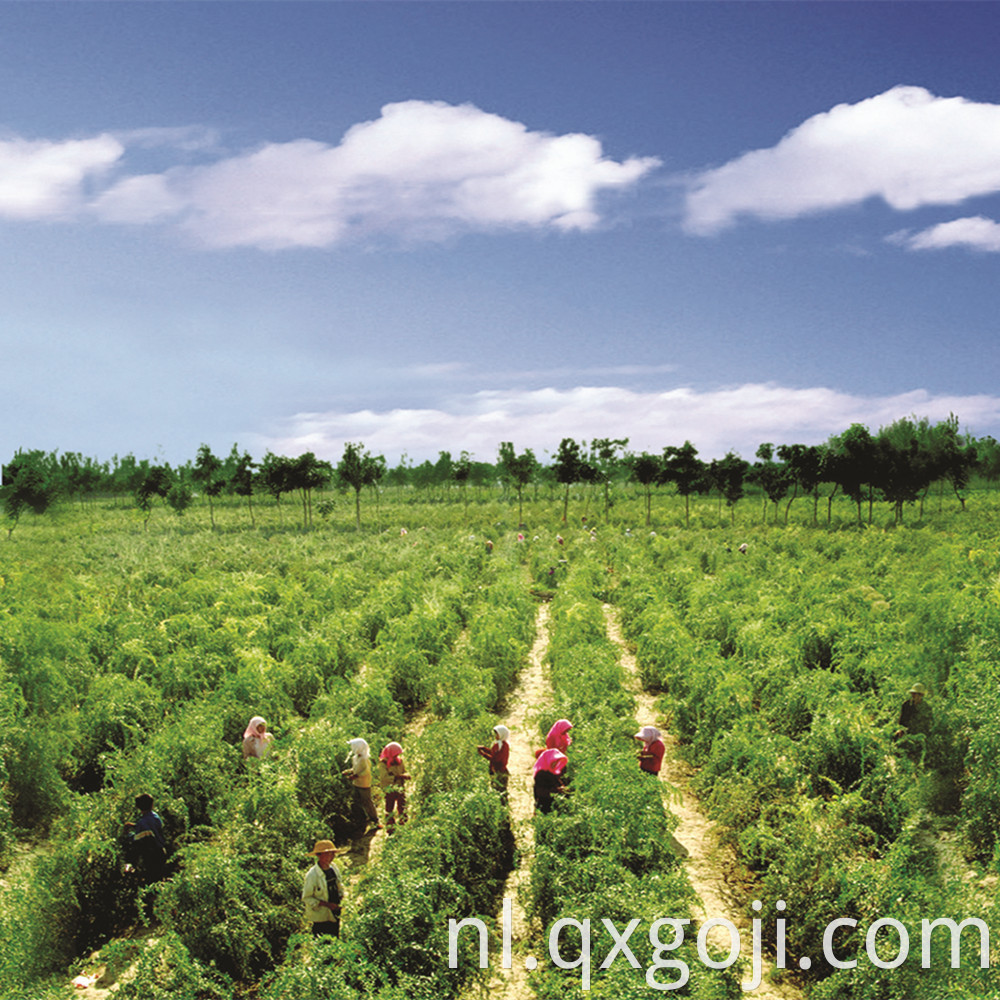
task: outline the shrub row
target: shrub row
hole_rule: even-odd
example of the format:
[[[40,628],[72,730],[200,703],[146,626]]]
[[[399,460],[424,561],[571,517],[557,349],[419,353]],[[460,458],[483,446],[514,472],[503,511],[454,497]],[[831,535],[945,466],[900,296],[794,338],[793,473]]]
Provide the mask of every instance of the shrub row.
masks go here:
[[[862,532],[845,541],[780,530],[756,535],[747,557],[721,553],[714,574],[677,539],[655,538],[619,551],[624,628],[635,645],[645,686],[663,693],[662,702],[699,773],[696,785],[747,865],[759,874],[765,929],[774,926],[776,900],[786,900],[789,955],[811,957],[814,997],[879,996],[889,1000],[978,993],[996,982],[978,967],[978,947],[966,939],[960,969],[951,970],[946,932],[935,941],[931,970],[920,969],[920,919],[978,915],[993,893],[965,882],[956,892],[954,876],[969,869],[951,830],[965,830],[969,855],[991,853],[997,832],[985,828],[997,811],[999,785],[979,755],[991,745],[994,714],[976,717],[983,706],[982,684],[996,666],[986,666],[983,645],[996,650],[1000,622],[979,567],[968,568],[967,549],[900,528],[892,533]],[[910,960],[899,969],[879,969],[864,957],[865,928],[879,918],[899,919],[910,931]],[[900,702],[917,679],[930,687],[935,724],[929,736],[893,739]],[[826,925],[839,916],[858,920],[858,931],[837,938],[841,956],[862,959],[854,970],[836,970],[820,958]],[[951,596],[957,578],[965,599],[960,610]],[[661,574],[658,564],[670,552],[670,573]]]
[[[648,997],[651,991],[644,969],[660,984],[677,983],[681,977],[679,967],[656,967],[650,927],[659,918],[689,919],[693,894],[672,847],[677,820],[664,808],[660,782],[638,769],[632,733],[636,732],[635,701],[625,688],[625,676],[615,646],[608,640],[604,614],[596,595],[604,597],[607,571],[602,561],[576,553],[567,578],[554,599],[549,657],[555,700],[553,711],[541,719],[543,732],[554,719],[567,716],[574,722],[568,772],[570,791],[565,798],[557,797],[553,812],[535,817],[536,853],[531,875],[530,912],[548,928],[561,919],[591,923],[591,996],[619,998]],[[732,972],[709,969],[700,963],[690,933],[682,945],[666,957],[686,964],[690,978],[670,995],[706,998],[736,997],[740,991]],[[642,968],[637,970],[620,954],[606,972],[597,968],[615,944],[603,921],[610,920],[620,935],[637,916],[642,923],[627,942]],[[581,970],[562,971],[549,965],[539,979],[538,996],[555,998],[580,985]],[[582,942],[571,924],[559,943],[563,961],[572,963],[582,958]],[[674,933],[669,926],[662,930],[661,944],[670,946]]]

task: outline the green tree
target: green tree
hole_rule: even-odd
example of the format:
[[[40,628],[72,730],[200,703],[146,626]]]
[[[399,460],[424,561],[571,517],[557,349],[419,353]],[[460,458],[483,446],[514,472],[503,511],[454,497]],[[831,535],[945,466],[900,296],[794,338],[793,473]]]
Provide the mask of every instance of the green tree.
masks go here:
[[[610,497],[610,486],[612,481],[619,472],[622,464],[622,454],[628,443],[629,438],[619,439],[596,438],[591,441],[589,457],[589,464],[593,472],[591,478],[602,485],[604,500],[604,519],[607,524],[611,504]]]
[[[709,466],[709,473],[726,504],[731,509],[731,522],[735,526],[735,509],[737,502],[743,497],[746,478],[749,468],[749,463],[733,452],[728,452],[722,460],[712,460]]]
[[[255,517],[252,504],[252,500],[256,478],[255,473],[256,465],[248,452],[239,453],[238,445],[234,444],[226,464],[229,471],[228,480],[229,488],[235,495],[245,498],[252,527],[255,527]]]
[[[470,477],[472,473],[472,467],[471,456],[467,451],[463,450],[460,454],[459,458],[454,464],[452,472],[454,480],[458,483],[462,493],[464,508],[468,510],[468,497],[467,490]]]
[[[346,442],[343,455],[335,470],[342,488],[352,488],[355,492],[356,518],[356,530],[361,531],[361,508],[360,499],[361,491],[367,486],[375,486],[385,473],[385,460],[381,456],[375,458],[359,443]]]
[[[932,460],[939,475],[949,482],[964,511],[968,485],[977,460],[977,444],[971,437],[960,433],[958,417],[952,413],[946,421],[939,422],[931,431],[931,440]]]
[[[875,477],[876,454],[874,441],[866,426],[855,423],[840,435],[831,438],[828,447],[828,475],[856,505],[858,524],[862,523],[862,501],[867,498],[869,502],[869,523],[871,522],[873,497],[872,484]]]
[[[770,442],[759,445],[756,454],[757,461],[750,471],[750,476],[762,489],[764,496],[764,514],[763,518],[765,525],[767,518],[767,501],[774,504],[776,521],[779,502],[784,498],[793,482],[793,478],[786,464],[774,461],[774,445]]]
[[[979,475],[986,481],[987,485],[1000,481],[1000,442],[988,435],[976,440],[976,464],[975,468]]]
[[[432,478],[434,485],[439,486],[442,490],[442,495],[446,496],[454,477],[454,464],[450,452],[446,451],[440,451],[438,461],[434,464]]]
[[[531,449],[526,449],[520,455],[516,455],[512,442],[501,442],[498,453],[498,464],[504,477],[514,485],[517,494],[519,513],[519,527],[523,527],[523,489],[530,484],[538,469],[539,465]]]
[[[926,440],[926,431],[922,434],[918,424],[906,417],[880,430],[873,443],[873,461],[872,484],[885,500],[893,504],[895,523],[902,521],[904,504],[913,503],[927,490],[936,477],[936,469],[932,451],[922,443],[921,436]]]
[[[825,472],[825,449],[818,446],[807,446],[800,444],[778,446],[778,456],[785,462],[791,476],[794,488],[785,510],[785,521],[787,525],[791,506],[800,488],[804,494],[812,496],[814,501],[813,516],[813,524],[817,524],[818,516],[819,488]]]
[[[148,466],[134,493],[135,503],[144,514],[144,530],[147,528],[156,497],[166,498],[174,483],[174,478],[168,466]]]
[[[651,525],[651,497],[652,487],[662,480],[663,468],[663,462],[662,458],[644,452],[637,456],[633,456],[631,460],[631,479],[643,486],[646,512],[645,523],[647,527]]]
[[[202,444],[199,448],[192,473],[195,482],[200,485],[202,492],[208,497],[211,526],[215,528],[213,500],[221,494],[226,484],[225,478],[222,474],[223,466],[222,460],[213,454],[208,444]]]
[[[24,510],[29,509],[38,514],[44,513],[53,503],[57,495],[57,484],[46,469],[44,452],[38,450],[27,452],[19,451],[3,469],[0,495],[6,515],[12,522],[8,528],[8,538],[10,538]]]
[[[592,477],[593,473],[591,468],[583,457],[584,453],[581,444],[570,438],[564,438],[561,442],[552,466],[556,481],[565,487],[562,522],[566,523],[568,515],[569,492],[572,485],[581,481],[586,482]]]
[[[690,496],[699,489],[706,479],[706,468],[703,462],[697,458],[697,450],[687,439],[682,447],[669,446],[664,449],[662,469],[662,481],[674,483],[678,493],[685,498],[685,524],[689,527],[690,509]]]
[[[329,482],[333,475],[331,463],[318,459],[313,452],[306,452],[291,463],[288,481],[292,488],[300,490],[303,507],[303,527],[308,528],[312,523],[312,490],[320,489]]]

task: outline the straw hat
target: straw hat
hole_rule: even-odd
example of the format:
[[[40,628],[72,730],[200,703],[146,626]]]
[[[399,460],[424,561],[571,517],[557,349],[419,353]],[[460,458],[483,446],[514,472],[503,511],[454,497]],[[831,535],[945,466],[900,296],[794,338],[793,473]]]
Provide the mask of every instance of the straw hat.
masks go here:
[[[316,855],[329,852],[335,852],[336,848],[332,841],[323,839],[325,840],[317,840],[312,851],[308,852],[308,855]]]
[[[924,695],[926,694],[926,690],[925,686],[921,683],[915,683],[911,688],[908,693],[912,695],[913,694],[919,694]]]

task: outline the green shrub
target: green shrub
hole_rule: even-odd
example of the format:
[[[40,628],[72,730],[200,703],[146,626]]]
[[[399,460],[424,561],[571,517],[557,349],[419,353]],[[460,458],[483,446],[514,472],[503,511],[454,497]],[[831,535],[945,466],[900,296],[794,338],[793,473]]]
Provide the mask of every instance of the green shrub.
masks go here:
[[[121,1000],[148,1000],[152,997],[162,1000],[231,1000],[234,994],[233,983],[214,966],[207,966],[193,957],[178,935],[168,931],[164,936],[149,940],[140,945],[138,955],[130,969],[130,975],[121,982],[113,994]],[[102,954],[100,958],[107,960],[109,956]]]
[[[213,962],[223,974],[239,980],[255,979],[275,964],[284,950],[288,937],[298,929],[301,921],[299,901],[302,880],[289,859],[268,852],[258,853],[256,842],[246,840],[227,849],[214,843],[189,845],[181,853],[179,873],[156,888],[155,914],[169,930],[174,931],[192,956],[205,963]]]

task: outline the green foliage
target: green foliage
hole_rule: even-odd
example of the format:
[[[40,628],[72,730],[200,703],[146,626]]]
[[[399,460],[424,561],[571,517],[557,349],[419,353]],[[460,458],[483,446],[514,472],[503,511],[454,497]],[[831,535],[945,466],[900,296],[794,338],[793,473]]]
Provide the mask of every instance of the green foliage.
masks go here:
[[[191,955],[205,963],[213,962],[222,973],[243,980],[257,977],[277,961],[290,934],[299,927],[298,907],[291,908],[301,888],[300,877],[289,862],[268,852],[259,852],[257,843],[245,840],[228,847],[213,843],[191,845],[182,851],[180,873],[158,887],[155,912],[165,926],[176,933]]]
[[[235,498],[218,496],[210,524],[196,500],[183,522],[167,517],[142,531],[124,506],[54,511],[0,552],[0,832],[5,887],[0,895],[0,971],[41,999],[76,954],[116,933],[137,913],[136,888],[121,865],[117,839],[137,792],[149,790],[180,853],[180,873],[152,893],[170,930],[139,959],[136,993],[180,998],[236,995],[399,998],[450,995],[476,969],[471,934],[458,970],[444,971],[448,917],[479,914],[491,923],[512,854],[507,817],[473,748],[487,737],[534,637],[535,591],[552,599],[550,662],[555,703],[535,717],[536,739],[563,714],[574,720],[570,795],[537,821],[531,902],[539,918],[607,916],[623,927],[632,914],[687,913],[689,890],[669,848],[671,820],[632,758],[633,704],[599,604],[614,599],[646,685],[656,691],[686,754],[700,767],[703,795],[771,908],[778,897],[789,901],[790,952],[814,954],[830,916],[894,916],[911,926],[919,908],[960,916],[983,904],[997,859],[999,730],[1000,594],[991,507],[977,493],[964,516],[929,503],[922,521],[858,531],[853,501],[834,498],[832,528],[810,528],[812,509],[746,531],[747,555],[714,504],[694,503],[687,528],[684,496],[658,498],[655,534],[635,531],[646,497],[618,487],[598,539],[559,520],[567,493],[540,482],[531,501],[533,528],[518,542],[510,504],[477,499],[470,473],[465,505],[381,497],[385,533],[357,533],[349,505],[338,505],[316,532],[302,532],[270,497],[258,499],[256,533]],[[361,734],[377,749],[400,738],[412,773],[409,824],[388,839],[379,862],[351,880],[360,916],[345,921],[345,940],[325,947],[301,939],[300,887],[312,840],[345,835],[352,789],[339,775],[350,738]],[[815,970],[814,996],[990,996],[995,981],[940,964],[929,973]],[[892,738],[904,694],[917,679],[929,686],[935,727],[914,743]],[[243,763],[238,747],[246,721],[262,714],[277,737],[270,759]],[[595,979],[593,994],[621,998],[649,992],[626,962]],[[706,971],[689,949],[692,996],[731,996],[735,974]],[[551,968],[539,977],[540,997],[575,991],[579,979]],[[407,730],[417,707],[436,715],[419,736]],[[586,483],[572,491],[574,503],[594,502]],[[121,481],[150,470],[120,462]],[[48,837],[36,856],[17,842]]]

